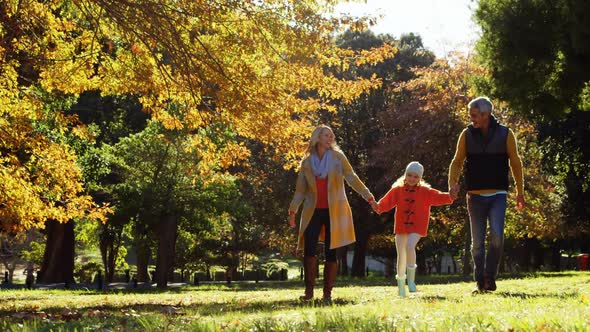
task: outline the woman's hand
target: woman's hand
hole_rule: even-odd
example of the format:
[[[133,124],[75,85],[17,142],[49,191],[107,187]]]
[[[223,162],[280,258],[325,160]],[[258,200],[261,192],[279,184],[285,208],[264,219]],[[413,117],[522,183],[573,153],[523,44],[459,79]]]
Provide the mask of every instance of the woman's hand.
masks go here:
[[[288,219],[289,225],[291,228],[295,228],[296,226],[295,219],[295,215],[294,211],[289,211],[289,217]]]
[[[378,209],[378,204],[375,200],[369,202],[372,208],[375,213],[379,214]]]

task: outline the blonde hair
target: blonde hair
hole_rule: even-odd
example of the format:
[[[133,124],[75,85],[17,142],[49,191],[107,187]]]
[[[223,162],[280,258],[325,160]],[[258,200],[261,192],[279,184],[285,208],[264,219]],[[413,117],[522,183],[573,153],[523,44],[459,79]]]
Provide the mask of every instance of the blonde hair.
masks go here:
[[[319,142],[320,137],[324,130],[328,130],[333,134],[334,138],[333,142],[331,146],[331,149],[339,152],[343,152],[342,151],[335,141],[335,137],[333,130],[329,126],[323,125],[318,125],[313,131],[311,135],[309,143],[305,151],[303,158],[304,159],[311,155],[315,151],[317,143]]]
[[[401,176],[393,183],[392,188],[399,187],[403,187],[405,184],[405,180],[406,174],[404,173],[405,174]],[[420,180],[417,185],[418,186],[423,186],[429,188],[431,187],[430,184],[423,180],[423,178],[420,178]]]

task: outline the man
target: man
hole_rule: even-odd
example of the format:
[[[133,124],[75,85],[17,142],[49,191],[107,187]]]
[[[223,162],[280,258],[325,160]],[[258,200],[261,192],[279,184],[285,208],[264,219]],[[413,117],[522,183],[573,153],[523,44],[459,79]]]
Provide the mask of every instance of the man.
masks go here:
[[[507,127],[499,124],[492,114],[493,106],[490,100],[485,97],[479,97],[468,103],[469,113],[471,124],[460,134],[455,154],[450,166],[448,183],[450,192],[453,198],[457,197],[459,190],[459,179],[465,160],[465,180],[467,192],[467,205],[469,213],[472,242],[472,256],[474,264],[474,278],[478,287],[472,292],[477,293],[496,290],[496,279],[503,247],[504,237],[504,223],[509,182],[508,173],[510,169],[515,180],[517,189],[517,210],[521,210],[525,204],[523,193],[524,184],[523,177],[522,161],[517,151],[517,143],[514,133]],[[485,250],[485,241],[488,219],[490,231],[487,254]]]

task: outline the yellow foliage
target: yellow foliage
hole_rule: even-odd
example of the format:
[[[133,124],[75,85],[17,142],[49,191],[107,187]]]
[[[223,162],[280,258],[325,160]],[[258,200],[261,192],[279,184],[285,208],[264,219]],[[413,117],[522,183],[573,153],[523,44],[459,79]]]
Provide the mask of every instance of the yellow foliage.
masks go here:
[[[144,110],[169,129],[196,129],[222,122],[243,137],[256,139],[276,150],[288,166],[294,166],[305,143],[305,135],[314,124],[314,113],[320,109],[334,111],[334,101],[350,102],[363,93],[380,85],[380,78],[350,80],[339,79],[325,70],[329,67],[347,68],[352,64],[374,64],[395,54],[395,47],[388,45],[369,51],[340,50],[332,42],[333,33],[348,28],[363,29],[372,22],[367,19],[330,19],[325,14],[335,5],[334,1],[290,1],[287,7],[274,1],[239,1],[220,3],[198,0],[133,1],[97,0],[55,1],[7,1],[0,6],[0,105],[0,148],[2,152],[0,205],[0,219],[3,226],[27,228],[41,225],[46,217],[62,221],[83,216],[102,218],[104,210],[92,206],[92,200],[83,194],[81,175],[72,152],[63,145],[31,132],[33,121],[43,118],[43,100],[36,91],[75,96],[90,90],[100,90],[103,95],[133,94],[138,97]],[[216,164],[225,169],[244,161],[249,153],[245,146],[233,144],[220,151],[210,142],[201,141],[202,160],[201,175],[211,176],[218,171]],[[59,116],[54,120],[62,123],[60,131],[73,130],[74,135],[88,137],[89,133],[73,124],[71,119]]]

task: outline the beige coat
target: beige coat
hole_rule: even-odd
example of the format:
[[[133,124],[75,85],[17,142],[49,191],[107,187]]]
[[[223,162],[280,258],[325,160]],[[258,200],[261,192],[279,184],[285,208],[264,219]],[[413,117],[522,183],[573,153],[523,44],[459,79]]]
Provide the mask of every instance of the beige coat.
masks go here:
[[[328,200],[330,220],[331,238],[330,249],[341,247],[355,242],[355,235],[351,209],[346,196],[344,184],[344,178],[349,185],[367,201],[372,198],[374,199],[372,194],[355,173],[352,168],[345,155],[337,151],[333,151],[332,159],[328,173]],[[317,198],[317,189],[314,176],[312,171],[310,158],[308,157],[302,161],[297,180],[295,193],[289,209],[291,211],[297,211],[302,202],[303,202],[299,231],[298,244],[298,249],[303,248],[304,242],[303,234],[311,219],[315,209]],[[320,237],[320,241],[324,240],[323,231]]]

